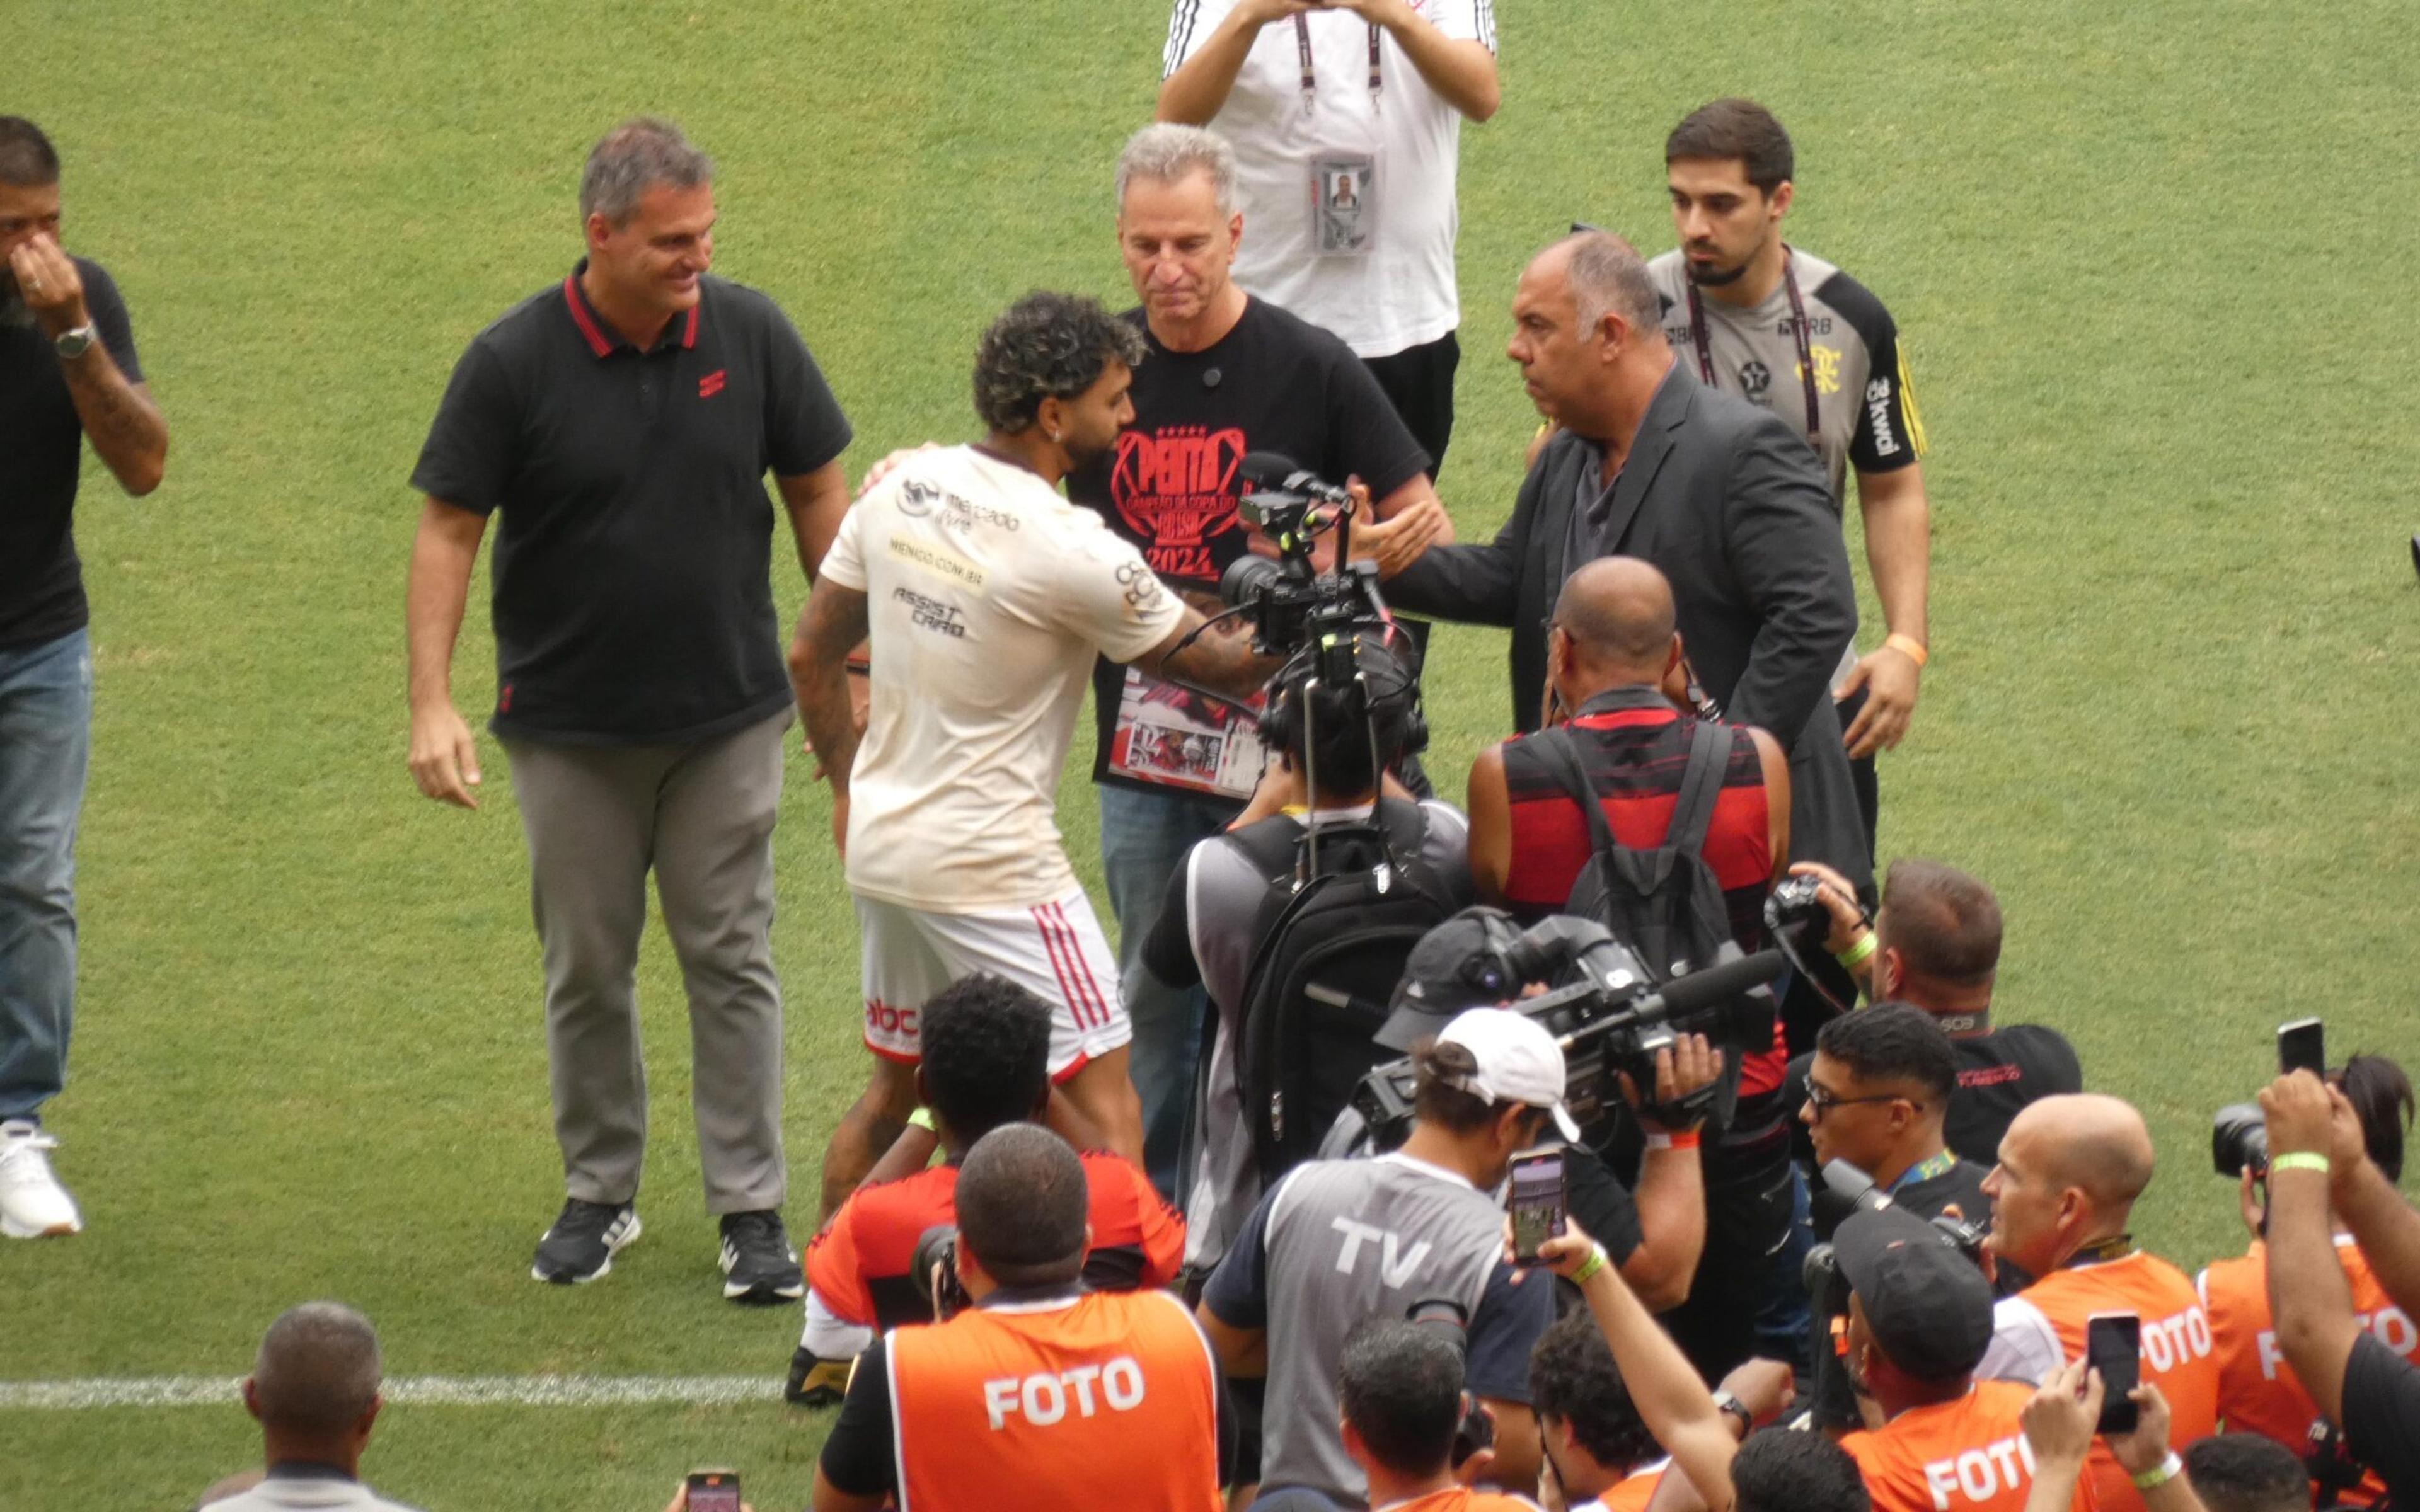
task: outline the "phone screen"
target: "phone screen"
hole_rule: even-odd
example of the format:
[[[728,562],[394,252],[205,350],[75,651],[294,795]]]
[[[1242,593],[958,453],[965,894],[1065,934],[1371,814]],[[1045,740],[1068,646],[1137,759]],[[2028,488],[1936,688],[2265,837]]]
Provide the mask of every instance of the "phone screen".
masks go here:
[[[2138,1408],[2128,1396],[2139,1385],[2140,1329],[2138,1315],[2131,1313],[2092,1314],[2087,1320],[2086,1357],[2088,1365],[2100,1373],[2104,1386],[2104,1397],[2097,1431],[2103,1434],[2133,1432],[2137,1426]]]
[[[1565,1177],[1563,1153],[1559,1149],[1515,1156],[1512,1165],[1508,1206],[1512,1221],[1516,1260],[1533,1261],[1546,1240],[1563,1234],[1565,1227]]]
[[[687,1512],[741,1512],[739,1481],[736,1473],[725,1471],[698,1471],[687,1476]]]
[[[2322,1021],[2315,1017],[2299,1020],[2278,1026],[2277,1037],[2280,1073],[2289,1073],[2298,1070],[2306,1070],[2325,1078],[2325,1059]]]

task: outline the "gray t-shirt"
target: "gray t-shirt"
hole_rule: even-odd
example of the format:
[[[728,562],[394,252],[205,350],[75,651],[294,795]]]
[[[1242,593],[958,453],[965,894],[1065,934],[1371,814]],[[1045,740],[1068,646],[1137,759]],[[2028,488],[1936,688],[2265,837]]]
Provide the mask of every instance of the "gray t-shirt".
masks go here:
[[[1823,259],[1792,247],[1788,254],[1807,315],[1823,458],[1837,506],[1845,500],[1846,471],[1851,466],[1867,474],[1893,471],[1916,461],[1924,450],[1923,435],[1893,320],[1880,301],[1860,284]],[[1740,310],[1706,295],[1699,302],[1707,317],[1707,351],[1718,388],[1769,409],[1805,435],[1808,419],[1786,280],[1753,309]],[[1684,259],[1678,250],[1652,258],[1647,267],[1658,292],[1665,332],[1684,372],[1702,380]]]
[[[1262,1481],[1263,1489],[1302,1485],[1352,1503],[1366,1497],[1366,1479],[1341,1444],[1336,1374],[1344,1339],[1355,1325],[1371,1317],[1402,1318],[1419,1302],[1449,1300],[1467,1318],[1466,1385],[1475,1396],[1528,1404],[1528,1355],[1555,1315],[1554,1287],[1543,1272],[1517,1282],[1502,1258],[1502,1210],[1461,1176],[1398,1152],[1372,1160],[1308,1163],[1288,1174],[1256,1207],[1203,1292],[1203,1304],[1228,1327],[1266,1331],[1268,1364]]]
[[[1202,1096],[1197,1099],[1193,1147],[1199,1153],[1187,1204],[1187,1267],[1205,1271],[1222,1260],[1236,1232],[1262,1196],[1254,1139],[1243,1110],[1235,1060],[1235,1039],[1253,957],[1260,947],[1252,930],[1272,884],[1243,846],[1220,835],[1193,847],[1143,955],[1154,974],[1173,986],[1199,980],[1218,1014]],[[1420,856],[1431,876],[1450,891],[1450,904],[1458,908],[1473,901],[1467,863],[1467,821],[1460,811],[1438,800],[1420,804],[1427,824]],[[1350,813],[1320,810],[1321,823],[1366,818],[1367,808]],[[1284,815],[1263,823],[1286,825],[1298,835],[1301,820]]]

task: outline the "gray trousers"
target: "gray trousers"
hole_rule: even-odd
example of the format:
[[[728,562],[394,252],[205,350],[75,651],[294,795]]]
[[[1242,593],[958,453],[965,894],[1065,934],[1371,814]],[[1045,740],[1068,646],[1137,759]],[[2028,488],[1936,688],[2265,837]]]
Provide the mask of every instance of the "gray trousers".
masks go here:
[[[504,741],[532,859],[532,907],[543,951],[554,1120],[569,1196],[613,1205],[633,1201],[641,1177],[648,1111],[634,978],[651,870],[688,993],[692,1043],[692,1100],[707,1209],[714,1215],[780,1207],[787,1195],[782,1128],[783,1035],[779,984],[769,953],[774,888],[771,845],[783,773],[787,712],[690,746],[577,747],[515,738]]]

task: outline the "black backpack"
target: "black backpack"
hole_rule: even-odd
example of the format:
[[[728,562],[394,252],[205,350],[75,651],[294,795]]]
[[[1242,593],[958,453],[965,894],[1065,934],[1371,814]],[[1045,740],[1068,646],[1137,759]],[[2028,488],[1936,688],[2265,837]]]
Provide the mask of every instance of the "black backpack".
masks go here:
[[[1541,732],[1523,742],[1586,816],[1593,848],[1560,911],[1602,924],[1638,955],[1659,980],[1739,956],[1721,887],[1701,855],[1730,758],[1735,733],[1727,725],[1701,719],[1696,725],[1674,810],[1661,845],[1647,849],[1625,848],[1615,839],[1572,736],[1560,726]]]
[[[1575,742],[1561,726],[1543,731],[1522,742],[1586,815],[1593,852],[1575,881],[1561,912],[1602,924],[1635,952],[1659,981],[1742,957],[1719,883],[1701,855],[1733,748],[1734,731],[1717,721],[1698,721],[1672,815],[1661,845],[1651,848],[1625,848],[1615,839]],[[1725,1044],[1725,1065],[1707,1131],[1718,1134],[1729,1126],[1737,1102],[1743,1049],[1770,1048],[1766,1045]],[[1627,1119],[1606,1152],[1609,1161],[1629,1155]],[[1701,1016],[1679,1026],[1714,1033]]]
[[[1311,1157],[1366,1072],[1395,1055],[1374,1042],[1409,954],[1419,939],[1456,911],[1451,890],[1421,859],[1428,816],[1418,805],[1388,799],[1369,821],[1323,825],[1289,837],[1282,825],[1255,825],[1232,836],[1270,881],[1270,891],[1253,923],[1257,943],[1246,980],[1235,1054],[1235,1071],[1264,1189],[1295,1165]]]

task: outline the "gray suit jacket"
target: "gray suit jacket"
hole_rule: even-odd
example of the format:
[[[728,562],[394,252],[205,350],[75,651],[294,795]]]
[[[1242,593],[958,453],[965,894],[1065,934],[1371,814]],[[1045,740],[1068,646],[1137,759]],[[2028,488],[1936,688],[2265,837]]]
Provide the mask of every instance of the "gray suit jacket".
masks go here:
[[[1805,438],[1766,409],[1695,382],[1675,364],[1650,404],[1601,523],[1590,533],[1603,548],[1654,563],[1671,582],[1681,631],[1699,680],[1733,721],[1761,726],[1792,752],[1792,857],[1825,860],[1865,888],[1872,873],[1829,686],[1857,626],[1854,587],[1837,513],[1821,465]],[[1512,715],[1519,731],[1537,727],[1545,676],[1545,624],[1563,582],[1579,562],[1572,559],[1573,518],[1593,448],[1562,432],[1542,453],[1519,491],[1512,517],[1492,543],[1435,548],[1385,586],[1389,604],[1417,613],[1510,627]]]

